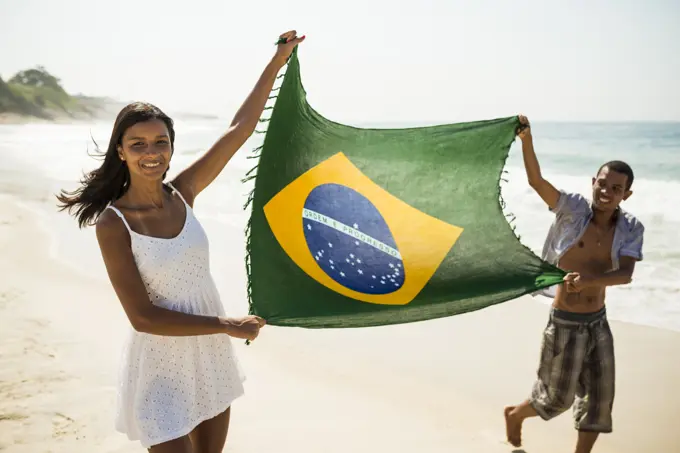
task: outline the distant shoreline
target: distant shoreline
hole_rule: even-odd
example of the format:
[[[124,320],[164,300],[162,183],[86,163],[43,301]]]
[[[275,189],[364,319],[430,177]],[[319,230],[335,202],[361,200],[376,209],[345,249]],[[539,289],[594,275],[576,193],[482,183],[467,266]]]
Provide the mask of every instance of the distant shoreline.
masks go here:
[[[24,115],[11,112],[0,113],[0,125],[10,125],[33,124],[73,124],[108,120],[108,117],[100,117],[96,116],[80,118],[76,118],[65,115],[58,116],[50,118],[42,118],[29,115]]]
[[[0,78],[0,124],[31,124],[40,123],[73,124],[87,123],[103,121],[113,121],[121,110],[130,103],[107,97],[97,97],[80,94],[70,95],[62,86],[59,79],[50,73],[42,65],[16,73],[8,82]],[[183,119],[215,120],[218,116],[210,115],[179,112],[174,116]]]
[[[113,122],[119,111],[128,104],[116,101],[102,102],[88,113],[74,114],[63,112],[54,111],[50,112],[51,117],[47,118],[13,112],[0,112],[0,125],[42,124],[79,124],[97,122]],[[168,112],[171,118],[185,120],[202,120],[211,121],[220,119],[219,115],[193,113],[187,112]]]

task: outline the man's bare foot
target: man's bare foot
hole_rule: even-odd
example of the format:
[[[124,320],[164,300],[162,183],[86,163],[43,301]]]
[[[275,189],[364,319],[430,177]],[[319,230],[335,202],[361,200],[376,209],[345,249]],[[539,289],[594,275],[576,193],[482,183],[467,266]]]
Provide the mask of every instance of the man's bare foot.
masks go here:
[[[522,420],[518,416],[512,413],[516,410],[516,406],[509,406],[504,409],[504,413],[506,425],[506,433],[507,439],[510,444],[515,447],[521,447],[521,436]]]

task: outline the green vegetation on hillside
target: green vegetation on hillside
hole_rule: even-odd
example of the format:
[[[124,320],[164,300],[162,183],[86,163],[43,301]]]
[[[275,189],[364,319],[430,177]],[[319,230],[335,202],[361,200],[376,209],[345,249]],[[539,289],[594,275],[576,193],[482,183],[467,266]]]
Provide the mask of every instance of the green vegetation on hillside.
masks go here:
[[[97,107],[97,99],[71,96],[62,87],[59,80],[48,72],[44,67],[39,66],[32,69],[21,71],[6,82],[0,78],[0,113],[13,113],[24,116],[29,116],[47,119],[52,119],[56,117],[74,117],[93,116]]]
[[[42,65],[38,67],[18,72],[6,82],[0,76],[0,116],[7,113],[17,115],[23,118],[38,118],[50,121],[61,121],[103,119],[110,120],[114,118],[126,103],[107,97],[95,97],[68,94],[61,85],[60,80],[51,74]],[[188,120],[208,120],[217,119],[217,115],[180,112],[173,112],[180,118]]]

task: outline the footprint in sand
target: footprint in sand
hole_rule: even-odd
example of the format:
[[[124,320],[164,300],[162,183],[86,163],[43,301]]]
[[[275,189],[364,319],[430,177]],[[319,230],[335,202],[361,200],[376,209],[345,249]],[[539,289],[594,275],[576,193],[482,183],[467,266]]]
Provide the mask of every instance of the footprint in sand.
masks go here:
[[[26,322],[30,323],[37,327],[42,328],[46,327],[51,323],[48,321],[43,319],[33,318],[28,318],[30,319],[26,319]]]
[[[24,420],[28,418],[28,415],[23,414],[21,413],[12,412],[8,413],[0,413],[0,422],[7,421],[20,421]]]
[[[54,358],[56,357],[54,350],[49,346],[38,340],[34,338],[29,337],[24,339],[24,343],[23,349],[24,355],[28,355],[30,353],[45,357]]]
[[[52,421],[53,429],[52,438],[62,438],[68,436],[76,436],[82,427],[82,424],[80,424],[75,420],[67,415],[59,412],[55,412]]]
[[[20,297],[24,292],[16,288],[9,288],[8,290],[0,291],[0,308],[4,308],[7,304],[15,300]]]
[[[0,218],[0,226],[9,226],[17,223],[21,220],[21,216],[16,216],[12,218]]]
[[[54,386],[74,378],[62,371],[58,371],[51,374],[34,374],[27,378],[10,381],[0,381],[0,398],[5,401],[10,400],[21,400],[45,394],[51,394],[54,390]]]

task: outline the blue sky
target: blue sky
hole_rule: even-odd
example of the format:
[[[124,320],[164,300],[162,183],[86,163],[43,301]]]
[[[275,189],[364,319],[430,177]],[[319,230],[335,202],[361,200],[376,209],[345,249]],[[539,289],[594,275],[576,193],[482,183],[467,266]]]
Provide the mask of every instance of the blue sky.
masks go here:
[[[671,0],[625,1],[482,0],[478,1],[426,0],[415,2],[376,0],[312,0],[229,2],[223,0],[157,1],[0,0],[0,74],[5,78],[22,69],[40,64],[61,78],[68,91],[152,102],[167,110],[185,110],[231,116],[252,87],[274,49],[272,44],[280,32],[293,28],[309,37],[300,50],[303,80],[313,106],[328,118],[348,123],[430,122],[484,119],[523,113],[535,120],[593,121],[680,120],[680,2]]]

